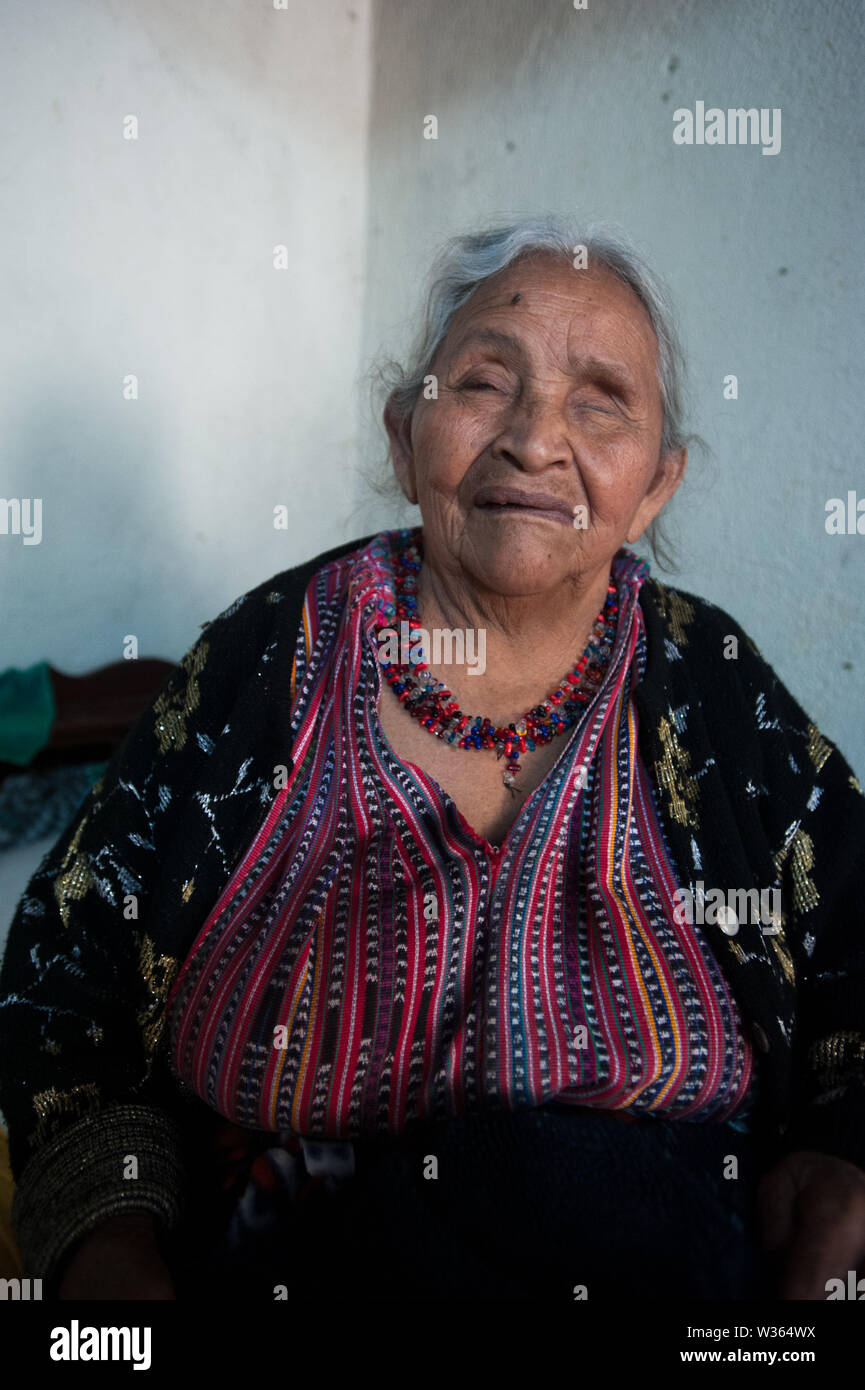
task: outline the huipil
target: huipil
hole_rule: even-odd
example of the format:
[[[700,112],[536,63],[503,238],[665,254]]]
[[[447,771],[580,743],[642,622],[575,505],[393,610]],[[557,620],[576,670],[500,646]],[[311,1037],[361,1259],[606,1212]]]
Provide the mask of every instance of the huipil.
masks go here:
[[[362,550],[353,564],[326,566],[306,592],[303,657],[296,663],[292,710],[294,771],[198,935],[169,998],[169,1051],[176,1076],[217,1112],[238,1125],[332,1139],[403,1130],[406,1122],[491,1105],[536,1105],[550,1099],[692,1120],[722,1119],[737,1110],[751,1082],[753,1052],[703,928],[674,919],[674,876],[653,801],[652,785],[637,748],[638,722],[630,698],[645,666],[644,624],[637,598],[649,566],[625,550],[616,555],[611,574],[618,597],[618,627],[608,665],[555,765],[528,799],[500,846],[479,837],[435,780],[393,755],[374,712],[382,692],[377,615],[392,612],[398,557],[419,535],[387,532]]]

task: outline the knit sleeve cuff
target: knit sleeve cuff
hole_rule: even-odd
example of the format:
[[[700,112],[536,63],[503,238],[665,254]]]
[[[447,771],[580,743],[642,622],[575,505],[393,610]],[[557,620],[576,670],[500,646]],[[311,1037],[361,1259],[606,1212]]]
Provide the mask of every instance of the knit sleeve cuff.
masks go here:
[[[148,1106],[114,1105],[78,1121],[37,1153],[23,1169],[13,1199],[12,1220],[25,1275],[50,1280],[64,1255],[82,1236],[111,1217],[132,1212],[150,1212],[165,1231],[174,1228],[182,1217],[185,1174],[180,1133],[164,1111]]]

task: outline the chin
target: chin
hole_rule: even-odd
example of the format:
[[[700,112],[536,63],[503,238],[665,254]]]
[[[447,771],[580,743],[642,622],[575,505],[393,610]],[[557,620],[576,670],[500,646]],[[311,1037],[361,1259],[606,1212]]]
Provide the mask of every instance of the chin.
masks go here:
[[[542,592],[564,578],[571,571],[574,546],[571,536],[566,534],[567,548],[554,531],[552,535],[540,534],[534,537],[523,534],[513,534],[494,544],[489,541],[473,546],[473,569],[484,584],[502,594],[523,595]]]

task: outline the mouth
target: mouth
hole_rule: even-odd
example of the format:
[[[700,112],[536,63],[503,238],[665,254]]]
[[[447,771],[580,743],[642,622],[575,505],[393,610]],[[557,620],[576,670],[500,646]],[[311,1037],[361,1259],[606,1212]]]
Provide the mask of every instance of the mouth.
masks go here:
[[[480,489],[473,506],[492,517],[509,515],[546,520],[568,525],[573,525],[574,512],[565,502],[549,494],[494,487]]]

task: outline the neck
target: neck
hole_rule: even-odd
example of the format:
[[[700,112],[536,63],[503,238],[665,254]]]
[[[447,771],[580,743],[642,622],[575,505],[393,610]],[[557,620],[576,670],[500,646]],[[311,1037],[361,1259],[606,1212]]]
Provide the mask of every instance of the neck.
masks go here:
[[[455,665],[434,663],[431,652],[426,655],[433,675],[449,687],[463,711],[482,714],[499,724],[510,722],[543,700],[574,666],[587,643],[596,619],[605,602],[610,576],[609,565],[589,576],[569,580],[554,592],[514,597],[482,592],[474,585],[433,569],[425,558],[420,574],[418,590],[419,624],[432,634],[435,629],[473,631],[477,634],[473,651],[484,653],[484,669]]]

